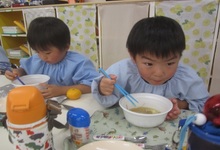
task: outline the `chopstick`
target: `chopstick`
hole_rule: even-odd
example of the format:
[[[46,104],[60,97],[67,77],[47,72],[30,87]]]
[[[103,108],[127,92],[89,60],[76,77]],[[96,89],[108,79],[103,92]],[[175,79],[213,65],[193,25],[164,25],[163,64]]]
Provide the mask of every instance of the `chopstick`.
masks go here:
[[[135,106],[136,106],[134,102],[137,102],[138,104],[138,101],[124,89],[118,84],[116,82],[114,85],[119,91],[120,92]],[[111,77],[101,68],[100,67],[99,71],[102,72],[103,75],[108,78],[111,79]]]

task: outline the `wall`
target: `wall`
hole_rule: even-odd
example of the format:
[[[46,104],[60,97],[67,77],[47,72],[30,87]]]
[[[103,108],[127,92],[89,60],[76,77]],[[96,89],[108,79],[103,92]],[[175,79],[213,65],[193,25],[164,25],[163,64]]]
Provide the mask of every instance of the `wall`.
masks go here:
[[[186,35],[186,49],[181,60],[185,64],[189,65],[195,69],[199,76],[201,76],[206,84],[210,89],[212,93],[218,93],[218,87],[220,72],[218,62],[220,50],[219,46],[220,40],[217,41],[218,35],[219,18],[217,21],[218,16],[219,2],[218,0],[199,0],[163,1],[156,2],[150,1],[152,2],[140,0],[141,1],[129,1],[98,3],[82,3],[67,5],[63,5],[43,6],[44,9],[52,8],[56,12],[55,16],[60,18],[69,26],[72,35],[71,44],[71,50],[77,51],[89,57],[97,68],[102,67],[106,68],[113,63],[119,60],[129,56],[125,46],[127,35],[134,23],[141,18],[150,16],[159,15],[169,16],[177,20],[181,24]],[[29,8],[21,8],[25,12],[29,12],[36,16],[42,15],[46,15],[46,12],[42,13],[42,8],[33,7]],[[97,29],[99,29],[99,33],[97,33]],[[212,72],[212,66],[214,70]],[[35,17],[31,18],[29,21]]]

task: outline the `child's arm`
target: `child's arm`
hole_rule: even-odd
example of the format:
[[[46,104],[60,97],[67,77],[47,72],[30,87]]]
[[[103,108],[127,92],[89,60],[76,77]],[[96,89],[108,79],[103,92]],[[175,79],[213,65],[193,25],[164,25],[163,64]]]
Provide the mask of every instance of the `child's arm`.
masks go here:
[[[69,90],[67,89],[74,88],[78,89],[83,93],[81,94],[91,93],[91,87],[86,85],[81,84],[70,86],[60,86],[49,84],[41,84],[42,88],[43,86],[43,90],[41,90],[41,92],[45,99],[46,98],[50,98],[63,95],[66,95],[67,91]]]
[[[104,90],[105,92],[104,87],[100,87],[101,80],[103,80],[102,82],[107,79],[111,82],[114,81],[109,79],[107,78],[102,77],[104,76],[99,76],[99,77],[94,79],[92,83],[92,91],[93,97],[97,100],[99,104],[106,108],[110,107],[116,104],[122,96],[122,95],[119,91],[114,88],[114,82],[112,84],[112,89],[114,89],[114,90],[111,94],[107,96],[108,95],[102,95],[104,94],[100,93],[100,89]],[[106,86],[109,86],[109,84],[106,84]],[[112,75],[109,76],[112,77]]]

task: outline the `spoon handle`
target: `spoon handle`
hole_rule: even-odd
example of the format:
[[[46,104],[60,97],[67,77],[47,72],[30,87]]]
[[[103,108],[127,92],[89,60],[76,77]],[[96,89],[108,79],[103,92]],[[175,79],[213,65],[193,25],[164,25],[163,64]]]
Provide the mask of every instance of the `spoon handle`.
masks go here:
[[[113,136],[109,135],[94,135],[93,138],[95,140],[99,140],[97,141],[102,140],[118,140],[122,141],[125,140],[125,137],[120,135]]]
[[[95,140],[118,140],[129,141],[135,143],[146,143],[146,139],[148,139],[144,136],[128,137],[120,135],[94,135],[93,138]]]

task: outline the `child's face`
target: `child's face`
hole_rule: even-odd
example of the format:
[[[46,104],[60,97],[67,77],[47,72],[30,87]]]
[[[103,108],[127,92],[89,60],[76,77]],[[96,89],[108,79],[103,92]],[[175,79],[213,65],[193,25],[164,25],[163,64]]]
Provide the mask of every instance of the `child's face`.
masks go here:
[[[61,61],[65,56],[68,49],[60,51],[58,48],[54,47],[50,47],[48,50],[44,51],[37,51],[38,55],[40,58],[41,59],[46,62],[50,64],[55,64]]]
[[[142,78],[150,84],[155,85],[160,85],[164,83],[171,78],[175,73],[177,69],[180,58],[180,56],[173,55],[166,58],[159,58],[155,56],[147,54],[140,55],[138,54],[133,60],[136,64],[140,74]]]

